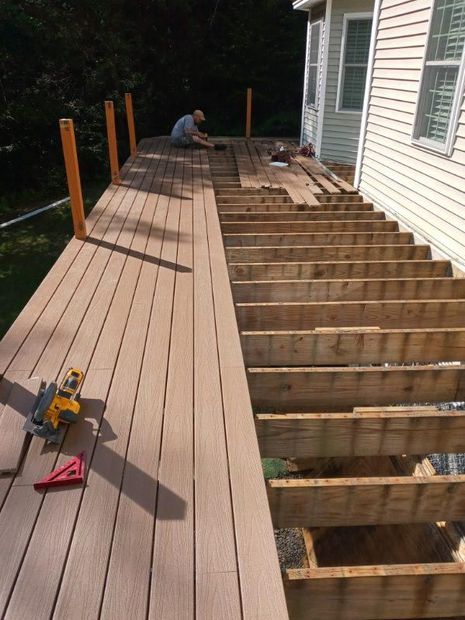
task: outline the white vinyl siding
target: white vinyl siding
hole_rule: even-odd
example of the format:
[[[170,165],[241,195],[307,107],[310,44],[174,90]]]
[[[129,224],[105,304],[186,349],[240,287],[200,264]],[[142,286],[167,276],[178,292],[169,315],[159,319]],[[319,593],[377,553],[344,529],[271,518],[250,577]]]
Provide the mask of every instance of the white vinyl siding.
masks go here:
[[[371,14],[366,16],[349,14],[344,16],[343,34],[341,48],[341,58],[337,105],[337,111],[362,112],[363,105],[369,53],[371,36],[372,20]]]
[[[411,140],[414,122],[433,0],[405,0],[401,2],[382,0],[379,25],[376,42],[373,78],[370,92],[367,129],[361,168],[360,191],[377,205],[395,216],[423,238],[464,268],[465,264],[465,105],[462,97],[460,102],[457,129],[452,145],[450,157],[414,145]]]
[[[413,142],[449,154],[455,128],[459,103],[458,99],[463,89],[463,54],[465,38],[465,0],[435,0],[431,20],[428,42],[425,53],[425,57],[417,108],[417,112],[413,135]]]
[[[322,146],[320,155],[323,160],[333,161],[352,164],[356,164],[359,137],[361,126],[361,111],[349,111],[342,113],[337,111],[338,90],[340,73],[342,43],[344,24],[344,15],[350,13],[369,14],[373,9],[373,0],[333,0],[330,33],[325,105],[323,121]]]

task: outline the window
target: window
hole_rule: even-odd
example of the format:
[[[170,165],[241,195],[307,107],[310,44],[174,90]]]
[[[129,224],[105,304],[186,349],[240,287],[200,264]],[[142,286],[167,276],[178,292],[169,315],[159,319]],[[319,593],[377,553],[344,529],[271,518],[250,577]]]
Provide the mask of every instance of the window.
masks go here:
[[[341,57],[337,103],[337,112],[361,112],[363,107],[372,28],[372,14],[353,14],[344,16],[344,21],[341,51]]]
[[[322,20],[310,24],[310,32],[308,66],[307,91],[306,102],[309,107],[317,108],[319,93],[319,79],[321,56],[321,42]]]
[[[413,142],[440,152],[450,155],[463,88],[465,28],[465,0],[435,0],[430,25],[413,133]]]

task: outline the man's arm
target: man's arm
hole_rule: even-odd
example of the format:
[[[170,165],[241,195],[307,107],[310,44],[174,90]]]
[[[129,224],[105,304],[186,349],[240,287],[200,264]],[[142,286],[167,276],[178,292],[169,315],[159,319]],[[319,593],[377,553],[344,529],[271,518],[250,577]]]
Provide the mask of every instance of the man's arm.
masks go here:
[[[187,124],[184,129],[185,134],[189,136],[196,136],[202,138],[206,138],[206,134],[203,133],[198,130],[197,127],[192,119],[191,121],[187,120]]]

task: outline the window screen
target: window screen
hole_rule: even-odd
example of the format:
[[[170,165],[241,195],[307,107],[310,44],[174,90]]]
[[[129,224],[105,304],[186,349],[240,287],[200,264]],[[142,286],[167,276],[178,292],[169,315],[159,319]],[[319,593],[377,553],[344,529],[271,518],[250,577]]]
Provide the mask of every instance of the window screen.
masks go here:
[[[364,96],[371,37],[372,22],[372,18],[354,19],[349,18],[346,23],[345,40],[345,48],[343,51],[343,59],[341,89],[339,101],[339,109],[346,111],[361,111],[363,107]]]
[[[307,92],[307,96],[306,101],[308,106],[316,108],[317,106],[319,92],[318,91],[320,66],[321,46],[321,26],[322,22],[318,21],[311,25],[310,30],[309,52],[308,65]]]
[[[436,0],[434,4],[430,32],[425,59],[425,63],[419,97],[414,135],[415,140],[441,148],[446,146],[451,128],[452,115],[458,94],[457,88],[463,63],[462,59],[465,40],[465,0]]]

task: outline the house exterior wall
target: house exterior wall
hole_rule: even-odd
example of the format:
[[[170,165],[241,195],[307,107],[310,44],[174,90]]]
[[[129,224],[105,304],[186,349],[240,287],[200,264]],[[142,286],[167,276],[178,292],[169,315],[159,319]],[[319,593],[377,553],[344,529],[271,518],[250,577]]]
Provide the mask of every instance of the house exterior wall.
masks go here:
[[[306,104],[307,86],[307,67],[306,70],[305,83],[303,101],[302,130],[302,142],[306,144],[310,142],[316,146],[317,140],[319,108],[321,99],[322,63],[320,63],[319,83],[318,94],[318,102],[316,108],[311,107]],[[322,59],[325,52],[324,48],[325,30],[325,2],[323,4],[313,8],[309,12],[309,25],[319,20],[322,20],[322,29],[321,38],[322,42],[321,55]],[[309,54],[309,36],[307,36],[307,62]]]
[[[327,75],[325,107],[323,118],[322,146],[320,155],[322,159],[344,163],[356,164],[357,155],[361,124],[362,113],[336,112],[340,64],[344,14],[357,13],[369,13],[373,11],[373,0],[333,0],[331,16],[328,65]]]
[[[462,268],[465,264],[465,105],[462,95],[458,128],[450,157],[432,152],[412,144],[411,139],[430,15],[432,8],[432,0],[381,0],[381,6],[369,100],[366,134],[361,159],[359,190],[377,205],[391,212],[425,240],[430,242]]]

